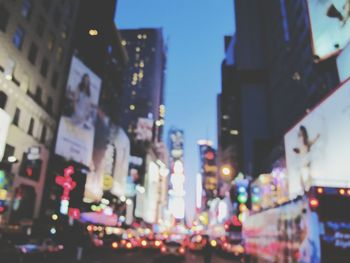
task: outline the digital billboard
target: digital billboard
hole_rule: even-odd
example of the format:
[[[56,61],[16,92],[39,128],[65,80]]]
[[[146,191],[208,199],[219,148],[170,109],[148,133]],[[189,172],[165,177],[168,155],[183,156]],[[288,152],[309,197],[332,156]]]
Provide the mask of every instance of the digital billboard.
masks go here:
[[[181,130],[177,129],[173,129],[169,131],[169,141],[170,155],[173,160],[175,160],[183,158],[184,152],[184,132]]]
[[[324,59],[343,49],[350,39],[350,22],[349,18],[350,14],[350,0],[307,0],[308,5],[310,20],[313,43],[313,47],[314,55],[318,56],[320,59]]]
[[[331,187],[350,187],[350,175],[349,156],[350,142],[349,138],[350,130],[350,78],[337,88],[330,95],[299,122],[285,135],[284,140],[285,146],[289,194],[291,198],[304,193],[304,191],[309,189],[312,185]]]
[[[92,159],[96,117],[101,85],[101,79],[77,58],[73,56],[72,58],[63,105],[63,112],[61,117],[59,123],[55,152],[58,155],[85,165],[89,167]]]

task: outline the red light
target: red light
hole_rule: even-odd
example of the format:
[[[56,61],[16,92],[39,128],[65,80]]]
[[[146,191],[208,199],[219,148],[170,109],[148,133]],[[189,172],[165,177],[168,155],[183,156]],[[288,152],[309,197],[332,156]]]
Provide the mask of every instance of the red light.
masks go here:
[[[0,206],[0,213],[4,212],[5,210],[5,208]]]
[[[347,192],[348,195],[350,195],[350,189],[348,189]]]
[[[339,191],[340,195],[345,195],[345,189],[340,189]]]
[[[75,219],[79,219],[80,217],[80,210],[77,208],[69,208],[68,213],[69,216]]]
[[[319,202],[316,198],[312,197],[311,199],[310,197],[309,203],[311,208],[315,209],[316,208],[319,206]]]
[[[214,160],[215,156],[213,152],[212,151],[208,151],[205,155],[205,158],[208,160]]]
[[[240,221],[236,215],[235,214],[232,218],[232,222],[234,226],[241,226],[241,222]]]
[[[182,246],[180,249],[179,247],[179,252],[180,254],[184,254],[185,252],[185,250]]]
[[[165,253],[167,249],[165,249],[167,248],[163,246],[161,249],[161,252],[164,253]]]
[[[318,187],[317,190],[318,195],[319,194],[323,194],[324,193],[324,189],[322,187]]]
[[[229,229],[229,224],[225,223],[224,227],[226,231],[227,230]]]
[[[114,242],[113,241],[112,246],[114,249],[118,248],[118,243],[116,242]]]
[[[92,225],[88,225],[87,228],[87,229],[90,233],[93,229],[93,226]]]
[[[26,171],[26,175],[30,177],[34,176],[33,175],[33,169],[31,167],[27,167],[25,171]]]

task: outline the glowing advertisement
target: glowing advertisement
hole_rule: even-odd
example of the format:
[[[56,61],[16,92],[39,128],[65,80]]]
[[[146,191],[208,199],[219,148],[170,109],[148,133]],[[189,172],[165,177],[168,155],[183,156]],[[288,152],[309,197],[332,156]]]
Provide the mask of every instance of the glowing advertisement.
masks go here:
[[[55,152],[56,154],[85,165],[89,167],[92,159],[95,130],[96,117],[101,85],[101,79],[76,57],[73,57],[71,64],[64,101],[63,113],[60,119],[57,137]]]
[[[341,49],[343,49],[350,39],[350,0],[307,0],[309,12],[313,42],[314,54],[321,59],[327,58]]]
[[[143,209],[144,215],[143,217],[146,222],[151,223],[156,223],[157,213],[158,192],[159,190],[159,168],[157,164],[153,162],[150,162],[149,164],[146,183],[147,187],[145,188],[147,189],[145,198],[144,207]]]
[[[0,162],[2,159],[4,154],[6,142],[7,135],[9,127],[11,122],[11,118],[10,117],[4,110],[0,109],[0,118],[1,122],[0,129]]]
[[[298,123],[285,135],[284,139],[286,156],[288,184],[290,198],[302,194],[312,186],[345,187],[350,187],[350,175],[349,156],[350,142],[349,138],[350,130],[350,78],[343,83],[327,98],[318,106],[314,109]]]
[[[256,256],[268,262],[293,262],[304,263],[308,262],[317,263],[321,262],[321,252],[320,235],[318,225],[318,217],[316,213],[311,211],[308,205],[307,199],[303,198],[279,207],[266,210],[262,212],[250,215],[245,220],[243,226],[243,235],[245,242],[246,252],[251,255]]]
[[[174,129],[169,132],[170,150],[170,155],[173,160],[182,159],[184,154],[184,133],[182,130],[176,129]]]

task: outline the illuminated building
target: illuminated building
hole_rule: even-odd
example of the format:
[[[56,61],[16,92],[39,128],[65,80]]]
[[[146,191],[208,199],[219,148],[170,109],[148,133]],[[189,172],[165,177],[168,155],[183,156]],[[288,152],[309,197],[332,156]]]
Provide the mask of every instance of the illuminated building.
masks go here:
[[[169,192],[168,190],[169,197],[169,201],[168,205],[170,213],[172,214],[174,218],[179,220],[183,220],[185,215],[185,194],[184,185],[185,181],[184,166],[184,131],[176,128],[171,128],[168,133],[169,153],[169,161],[171,170],[170,174],[169,183]]]
[[[153,120],[155,125],[154,130],[157,134],[153,134],[153,138],[161,139],[164,122],[165,113],[164,98],[164,87],[165,57],[165,46],[162,29],[148,29],[120,30],[122,38],[121,44],[126,48],[129,60],[124,81],[124,91],[122,104],[121,120],[122,126],[127,132],[132,141],[136,136],[136,131],[138,118],[147,118]]]
[[[216,197],[218,193],[217,166],[217,161],[216,150],[212,146],[212,141],[200,140],[198,143],[200,155],[200,172],[202,176],[202,184],[203,194],[202,207],[203,209],[208,208],[208,202]]]
[[[5,139],[6,145],[0,145],[0,148],[5,148],[5,159],[12,154],[20,161],[5,172],[14,174],[13,185],[8,190],[12,192],[14,206],[8,208],[10,220],[14,222],[25,218],[29,220],[38,217],[43,196],[44,183],[49,156],[57,126],[57,117],[60,111],[60,100],[65,83],[70,59],[70,55],[73,33],[71,25],[75,23],[77,7],[80,1],[33,1],[28,0],[24,1],[1,1],[0,8],[0,106],[11,118],[8,134]]]

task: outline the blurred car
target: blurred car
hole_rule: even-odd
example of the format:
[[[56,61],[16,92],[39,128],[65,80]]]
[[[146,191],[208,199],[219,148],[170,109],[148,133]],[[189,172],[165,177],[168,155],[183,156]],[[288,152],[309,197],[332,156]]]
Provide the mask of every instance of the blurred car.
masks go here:
[[[233,239],[227,238],[222,242],[221,247],[222,252],[232,255],[232,254],[235,256],[243,256],[245,253],[245,251],[242,240],[240,239]]]
[[[154,237],[144,237],[140,239],[140,247],[146,249],[160,249],[163,243],[163,241]]]
[[[14,244],[13,244],[9,241],[8,240],[0,239],[0,257],[2,262],[12,263],[16,263],[21,262],[21,257],[20,253]]]
[[[58,244],[58,243],[51,239],[48,238],[43,240],[39,239],[32,239],[28,242],[24,244],[16,245],[17,250],[18,250],[21,255],[21,258],[32,258],[39,259],[46,258],[55,254],[57,254],[63,251],[64,247],[62,244]]]
[[[164,255],[170,255],[180,257],[184,257],[186,252],[186,250],[185,246],[181,243],[176,241],[171,240],[169,241],[165,241],[162,246],[160,252]]]
[[[202,235],[198,234],[196,234],[191,236],[190,236],[187,243],[187,246],[190,251],[200,251],[204,248],[205,244],[205,240]]]
[[[110,243],[111,248],[115,250],[117,250],[130,251],[135,249],[139,246],[138,243],[137,239],[133,237],[131,238],[122,238],[121,236],[121,238],[117,240],[117,239]]]

